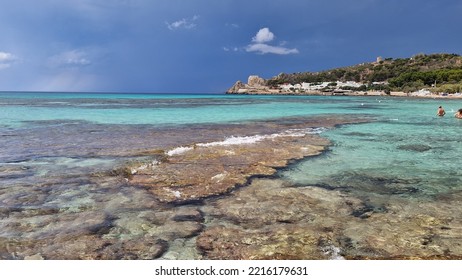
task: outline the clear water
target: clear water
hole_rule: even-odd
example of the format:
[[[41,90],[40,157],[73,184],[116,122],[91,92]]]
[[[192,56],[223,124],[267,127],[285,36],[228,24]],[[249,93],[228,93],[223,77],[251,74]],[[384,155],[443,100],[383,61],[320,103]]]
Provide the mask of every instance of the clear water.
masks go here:
[[[332,103],[344,103],[345,100],[337,99],[329,100],[315,97],[311,98],[288,97],[288,98],[264,96],[257,97],[212,95],[202,95],[120,94],[92,94],[16,93],[14,94],[1,94],[0,109],[0,126],[7,127],[18,127],[27,124],[27,122],[56,120],[83,121],[102,124],[146,124],[159,126],[168,125],[182,125],[193,124],[239,122],[253,120],[272,119],[291,116],[301,116],[331,113]],[[355,112],[355,108],[350,109],[344,108],[348,112]]]
[[[308,117],[356,117],[369,119],[367,123],[347,125],[324,131],[320,135],[331,140],[329,150],[320,156],[304,159],[278,172],[279,177],[295,186],[317,186],[331,190],[343,190],[365,201],[372,201],[376,196],[395,197],[409,201],[431,201],[444,206],[441,195],[462,191],[461,142],[462,121],[451,117],[462,105],[462,100],[443,100],[376,97],[265,96],[209,95],[52,93],[5,93],[0,93],[0,258],[22,258],[38,254],[48,258],[76,258],[76,253],[87,248],[90,253],[78,257],[99,258],[131,256],[128,248],[138,248],[137,252],[154,251],[153,236],[169,243],[169,250],[163,255],[178,258],[200,258],[194,248],[194,227],[181,221],[174,223],[161,217],[191,210],[160,203],[146,189],[130,187],[107,172],[133,160],[143,160],[143,152],[148,150],[167,149],[199,143],[221,141],[230,136],[229,124],[240,124],[239,136],[250,136],[265,132],[271,125],[260,127],[258,121],[275,120],[283,124],[289,117],[291,121]],[[458,215],[457,207],[451,208],[452,214],[442,206],[437,215]],[[436,108],[441,105],[446,109],[447,117],[436,117]],[[90,250],[93,246],[99,250],[100,256]],[[105,247],[115,251],[103,255]],[[140,253],[137,257],[150,258]]]
[[[136,94],[50,93],[0,93],[0,126],[2,153],[3,158],[21,158],[23,153],[31,154],[45,152],[43,147],[37,151],[17,148],[16,131],[34,138],[33,133],[43,133],[46,129],[73,126],[80,128],[101,125],[110,127],[144,125],[150,127],[179,127],[208,124],[242,123],[257,120],[323,115],[366,115],[374,119],[370,123],[347,126],[328,131],[322,134],[333,142],[330,152],[321,157],[306,160],[281,175],[299,184],[328,185],[332,187],[340,187],[350,184],[337,179],[348,175],[369,174],[376,178],[402,178],[411,182],[413,186],[424,192],[435,192],[461,187],[460,168],[462,149],[460,133],[462,129],[462,122],[451,116],[462,105],[459,100],[410,99],[378,97],[323,97],[208,95]],[[45,140],[52,145],[68,137],[79,137],[70,131],[59,140],[60,131]],[[436,107],[442,104],[448,113],[444,118],[435,117]],[[76,139],[83,150],[88,146]]]
[[[339,188],[346,188],[364,185],[366,189],[362,191],[374,192],[374,189],[366,188],[367,185],[375,185],[377,192],[406,193],[412,197],[423,194],[427,195],[459,190],[462,186],[462,172],[461,168],[462,140],[460,136],[462,129],[462,122],[452,117],[458,107],[462,105],[460,101],[382,99],[376,100],[371,99],[357,101],[369,108],[362,111],[376,115],[376,121],[365,124],[352,125],[325,132],[324,136],[332,140],[333,144],[329,153],[317,158],[307,160],[296,165],[281,175],[298,184],[318,185],[326,187]],[[435,108],[441,103],[449,113],[443,118],[435,116]]]

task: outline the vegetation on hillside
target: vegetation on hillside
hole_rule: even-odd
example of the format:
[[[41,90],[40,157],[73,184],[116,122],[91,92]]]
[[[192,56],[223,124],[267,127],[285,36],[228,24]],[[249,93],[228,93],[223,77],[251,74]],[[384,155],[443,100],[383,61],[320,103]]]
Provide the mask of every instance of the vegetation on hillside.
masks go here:
[[[370,63],[365,63],[358,65],[319,72],[308,72],[288,74],[283,73],[267,81],[268,86],[275,86],[286,83],[295,84],[306,82],[307,83],[316,83],[332,81],[355,81],[365,84],[366,90],[402,91],[407,92],[416,91],[425,88],[431,89],[432,91],[453,93],[462,91],[462,56],[455,54],[433,54],[429,55],[419,54],[409,58],[402,58],[394,59],[392,58],[380,59],[376,62]],[[364,90],[363,86],[360,90]]]

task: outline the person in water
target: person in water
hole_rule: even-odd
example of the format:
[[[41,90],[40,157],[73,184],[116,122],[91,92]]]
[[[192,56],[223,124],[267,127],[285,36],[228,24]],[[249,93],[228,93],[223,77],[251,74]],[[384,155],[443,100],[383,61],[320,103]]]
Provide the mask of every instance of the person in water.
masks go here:
[[[445,110],[441,107],[443,106],[439,106],[437,112],[437,116],[441,116],[441,117],[445,115]]]
[[[462,119],[462,108],[460,109],[456,112],[454,116],[456,117],[454,118]]]

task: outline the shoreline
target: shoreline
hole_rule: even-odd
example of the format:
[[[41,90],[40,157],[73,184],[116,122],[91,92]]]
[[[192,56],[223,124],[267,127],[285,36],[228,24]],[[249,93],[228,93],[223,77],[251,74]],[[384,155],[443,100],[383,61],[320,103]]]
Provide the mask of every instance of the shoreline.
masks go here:
[[[373,96],[375,97],[379,96],[400,97],[421,98],[444,99],[462,99],[462,94],[447,94],[443,93],[437,94],[428,94],[417,92],[406,93],[404,92],[390,92],[390,94],[387,94],[383,91],[366,91],[354,92],[338,91],[330,92],[316,91],[294,92],[282,92],[279,90],[265,90],[249,89],[249,91],[235,92],[226,92],[226,94],[233,95],[275,95],[302,96],[357,96]]]

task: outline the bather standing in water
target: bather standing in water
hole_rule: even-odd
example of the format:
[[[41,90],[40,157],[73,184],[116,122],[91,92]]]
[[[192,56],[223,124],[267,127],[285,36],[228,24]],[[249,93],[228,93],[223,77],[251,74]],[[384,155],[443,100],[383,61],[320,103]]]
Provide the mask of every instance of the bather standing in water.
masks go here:
[[[456,112],[454,116],[456,117],[454,118],[462,119],[462,108],[460,109]]]
[[[437,116],[441,116],[441,117],[445,115],[445,110],[441,107],[443,106],[440,106],[438,107]]]

